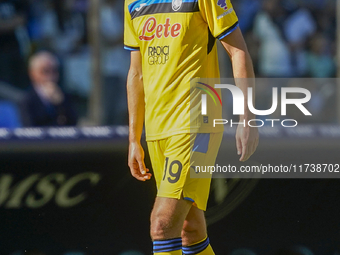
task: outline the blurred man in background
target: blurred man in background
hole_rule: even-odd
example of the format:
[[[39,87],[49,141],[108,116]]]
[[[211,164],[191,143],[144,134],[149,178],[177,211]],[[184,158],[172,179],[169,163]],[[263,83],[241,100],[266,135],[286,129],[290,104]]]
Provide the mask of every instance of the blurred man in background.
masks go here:
[[[28,79],[25,70],[23,51],[23,48],[25,43],[22,37],[23,33],[25,33],[25,29],[27,12],[27,6],[26,1],[18,0],[1,0],[0,3],[0,80],[4,81],[14,86],[24,88],[28,85]]]
[[[59,77],[59,63],[57,58],[49,52],[39,52],[31,57],[29,63],[29,75],[32,85],[32,89],[27,94],[24,100],[22,112],[23,112],[23,122],[25,126],[65,126],[76,125],[77,121],[77,117],[68,98],[63,92],[58,85]]]

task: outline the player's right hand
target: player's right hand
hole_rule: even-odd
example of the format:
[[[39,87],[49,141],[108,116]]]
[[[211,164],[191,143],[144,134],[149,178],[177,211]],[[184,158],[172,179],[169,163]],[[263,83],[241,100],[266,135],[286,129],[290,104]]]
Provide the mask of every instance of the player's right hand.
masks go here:
[[[128,163],[132,176],[136,178],[137,180],[142,181],[149,180],[152,176],[148,169],[145,167],[144,158],[144,151],[140,143],[134,142],[130,142],[129,146],[129,150]]]

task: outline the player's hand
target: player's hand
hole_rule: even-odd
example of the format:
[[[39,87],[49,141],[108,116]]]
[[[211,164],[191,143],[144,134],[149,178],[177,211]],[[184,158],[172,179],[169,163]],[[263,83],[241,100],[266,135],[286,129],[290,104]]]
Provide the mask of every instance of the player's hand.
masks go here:
[[[133,142],[129,144],[129,150],[128,163],[132,176],[136,178],[137,180],[142,181],[149,180],[152,176],[148,169],[145,167],[144,158],[144,151],[140,143],[134,142],[133,144]]]
[[[255,127],[245,127],[241,124],[239,124],[237,128],[236,135],[236,140],[237,154],[241,156],[239,160],[243,162],[249,159],[249,158],[255,151],[258,145],[259,141],[259,136],[258,129]]]

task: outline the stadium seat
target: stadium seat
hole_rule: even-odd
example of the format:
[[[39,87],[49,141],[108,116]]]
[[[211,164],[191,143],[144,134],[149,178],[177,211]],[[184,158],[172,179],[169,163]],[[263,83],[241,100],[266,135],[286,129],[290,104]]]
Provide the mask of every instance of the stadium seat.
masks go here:
[[[0,101],[0,127],[5,128],[14,128],[21,127],[20,114],[18,109],[16,105],[13,103],[9,101]]]

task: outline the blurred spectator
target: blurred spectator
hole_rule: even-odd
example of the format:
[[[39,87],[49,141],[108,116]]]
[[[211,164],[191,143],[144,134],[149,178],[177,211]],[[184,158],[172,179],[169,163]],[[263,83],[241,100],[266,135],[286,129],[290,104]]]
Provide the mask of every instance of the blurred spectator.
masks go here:
[[[57,15],[54,9],[53,2],[49,0],[31,0],[30,11],[30,17],[28,27],[32,42],[34,48],[40,48],[49,47],[52,42],[54,37],[57,36],[58,30],[58,22]]]
[[[337,38],[336,37],[336,27],[337,29],[336,22],[336,7],[335,3],[337,3],[333,0],[322,0],[323,4],[318,7],[314,8],[314,15],[316,18],[316,20],[318,28],[318,32],[322,33],[325,36],[330,40],[334,41],[335,42]],[[316,1],[314,0],[315,1],[310,1],[312,2]]]
[[[53,51],[57,52],[59,56],[74,52],[80,49],[83,44],[86,43],[86,14],[84,8],[87,8],[80,3],[84,1],[37,0],[31,0],[31,4],[30,9],[31,13],[29,23],[29,27],[30,35],[35,47],[39,49],[42,48],[52,49]]]
[[[328,39],[322,34],[318,33],[319,34],[314,35],[311,41],[311,45],[310,50],[307,54],[307,62],[308,72],[309,76],[317,78],[323,78],[334,77],[336,69],[335,62],[333,58],[328,50],[330,47],[330,43]]]
[[[60,55],[74,52],[80,50],[86,40],[85,32],[86,30],[86,24],[85,20],[86,16],[82,14],[84,10],[87,7],[85,3],[87,1],[74,0],[70,1],[60,0],[54,0],[54,6],[56,11],[58,23],[58,30],[51,43],[51,45],[56,52]]]
[[[28,84],[27,74],[25,76],[24,54],[27,53],[27,49],[28,39],[25,33],[26,15],[27,8],[26,1],[22,0],[1,0],[0,3],[0,79],[18,87],[25,88]]]
[[[58,55],[62,60],[62,84],[64,89],[73,95],[74,102],[77,108],[77,112],[82,117],[87,116],[87,100],[90,96],[92,85],[91,58],[91,48],[88,44],[87,21],[89,4],[89,0],[67,0],[69,1],[52,0],[54,3],[54,11],[56,12],[57,20],[57,33],[52,38],[53,43],[49,45]]]
[[[281,5],[279,0],[263,0],[263,9],[256,17],[254,23],[254,34],[259,42],[258,68],[260,76],[267,77],[289,77],[292,73],[291,57],[289,48],[285,40],[283,29],[285,14],[285,10]]]
[[[115,0],[106,0],[103,4],[101,10],[101,30],[103,38],[103,65],[104,88],[103,93],[105,114],[104,119],[104,124],[127,124],[127,100],[125,84],[130,62],[130,53],[123,48],[123,43],[124,19],[122,12],[119,10],[123,10],[123,1]]]
[[[58,85],[59,77],[59,64],[57,58],[49,52],[41,52],[32,56],[29,62],[29,74],[32,84],[32,89],[27,94],[23,102],[22,107],[23,122],[25,126],[63,126],[76,125],[77,121],[77,117],[74,111],[68,96],[64,94]]]
[[[241,29],[243,33],[246,33],[252,28],[255,16],[260,9],[261,7],[261,1],[259,0],[240,0],[232,3],[237,10],[237,14],[239,19],[239,24]]]
[[[300,77],[306,75],[307,71],[306,49],[308,39],[315,33],[317,27],[315,22],[311,14],[308,9],[303,8],[295,7],[295,9],[287,18],[284,23],[284,29],[285,37],[287,41],[290,48],[291,59],[292,65],[292,71],[291,76]]]

